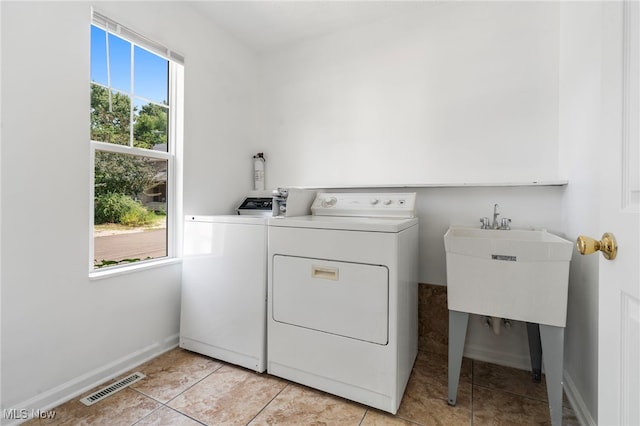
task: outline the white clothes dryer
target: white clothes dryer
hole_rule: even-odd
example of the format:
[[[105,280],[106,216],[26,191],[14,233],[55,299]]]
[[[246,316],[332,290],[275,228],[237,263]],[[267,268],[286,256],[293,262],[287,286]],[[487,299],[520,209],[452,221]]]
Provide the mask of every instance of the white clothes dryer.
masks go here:
[[[267,319],[268,341],[267,371],[271,374],[365,404],[395,414],[399,406],[417,354],[418,342],[418,221],[415,217],[415,194],[341,193],[320,193],[311,207],[314,215],[269,219],[268,248],[268,315]]]

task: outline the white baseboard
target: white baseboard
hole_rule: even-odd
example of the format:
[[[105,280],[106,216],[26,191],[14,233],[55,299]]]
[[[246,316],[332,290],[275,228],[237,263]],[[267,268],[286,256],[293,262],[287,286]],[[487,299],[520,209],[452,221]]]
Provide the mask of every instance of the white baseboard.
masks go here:
[[[3,411],[0,415],[0,424],[7,426],[17,425],[31,419],[31,414],[50,410],[70,400],[107,381],[111,380],[155,357],[178,346],[179,335],[175,334],[166,338],[161,342],[157,342],[125,356],[55,387],[23,402],[15,405],[20,408],[2,407]],[[4,413],[12,411],[20,414],[25,413],[26,418],[14,419],[5,419]]]
[[[597,422],[593,418],[575,384],[568,372],[565,369],[564,374],[564,389],[567,397],[580,424],[590,426],[596,426]]]

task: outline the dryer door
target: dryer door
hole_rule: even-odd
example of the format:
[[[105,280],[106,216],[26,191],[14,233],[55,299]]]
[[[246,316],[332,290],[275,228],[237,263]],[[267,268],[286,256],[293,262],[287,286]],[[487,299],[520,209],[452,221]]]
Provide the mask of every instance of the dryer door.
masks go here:
[[[319,259],[280,255],[274,255],[273,260],[273,278],[272,304],[273,319],[279,322],[383,345],[388,344],[389,290],[389,273],[385,266],[356,263],[330,261]]]

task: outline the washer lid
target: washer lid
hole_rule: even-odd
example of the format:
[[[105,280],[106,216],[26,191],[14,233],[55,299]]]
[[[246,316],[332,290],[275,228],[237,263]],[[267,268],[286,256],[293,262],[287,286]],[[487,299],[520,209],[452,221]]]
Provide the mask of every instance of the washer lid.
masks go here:
[[[375,232],[379,232],[396,233],[418,224],[418,218],[398,219],[390,218],[354,217],[324,216],[319,216],[314,215],[310,216],[276,217],[269,219],[269,226],[274,227],[288,227],[337,230],[345,230]]]

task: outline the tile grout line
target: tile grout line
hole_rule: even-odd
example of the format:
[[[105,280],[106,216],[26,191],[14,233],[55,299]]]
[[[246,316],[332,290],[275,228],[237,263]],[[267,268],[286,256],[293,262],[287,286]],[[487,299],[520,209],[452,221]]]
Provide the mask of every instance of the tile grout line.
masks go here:
[[[358,426],[362,426],[363,423],[366,416],[369,411],[369,408],[365,406],[365,410],[358,424]]]
[[[166,405],[163,405],[167,408],[177,413],[194,421],[202,425],[207,426],[208,426],[206,422],[205,424],[204,422],[197,419],[178,410]]]
[[[159,404],[158,407],[134,422],[132,425],[133,426],[139,423],[144,419],[148,417],[157,412],[163,408],[166,408],[179,414],[185,417],[187,417],[195,421],[200,424],[207,426],[207,424],[193,417],[174,408],[167,405],[167,404],[179,396],[187,390],[191,388],[191,386],[174,397],[168,400],[164,403],[150,395],[147,394],[137,389],[132,388],[130,389],[145,397]],[[199,383],[202,379],[196,383]]]
[[[218,371],[226,365],[226,364],[222,362],[217,362],[221,365],[216,368],[208,374],[203,377],[199,380],[195,382],[191,385],[162,405],[170,409],[203,425],[207,426],[207,424],[189,415],[167,405],[174,400],[206,379]]]
[[[206,424],[201,421],[186,414],[168,405],[169,403],[177,398],[213,374],[224,366],[226,364],[220,363],[220,366],[216,368],[195,382],[190,386],[186,388],[165,402],[163,402],[150,395],[147,394],[142,391],[132,387],[130,389],[145,397],[146,397],[159,404],[160,406],[146,415],[142,417],[132,424],[132,426],[140,422],[141,420],[158,411],[163,407],[165,407],[173,411],[191,419],[201,424],[206,426]]]
[[[160,404],[161,405],[144,416],[134,422],[131,426],[134,426],[138,424],[143,420],[147,418],[164,408],[166,408],[181,415],[181,416],[186,417],[204,426],[208,426],[207,424],[199,420],[177,410],[167,405],[156,400],[156,399],[138,391],[142,395],[146,396]]]
[[[220,366],[201,378],[185,389],[176,395],[172,398],[168,399],[165,405],[177,398],[203,381],[222,368],[226,365],[220,362],[217,362],[221,365]]]
[[[160,404],[161,405],[157,407],[132,423],[131,422],[131,426],[133,426],[139,423],[144,419],[148,417],[162,408],[163,404],[151,397],[135,389],[132,388],[130,389],[145,397],[151,400]]]
[[[252,422],[270,405],[284,390],[290,386],[290,383],[287,382],[285,386],[259,410],[253,418],[251,418],[247,424],[248,425]]]

